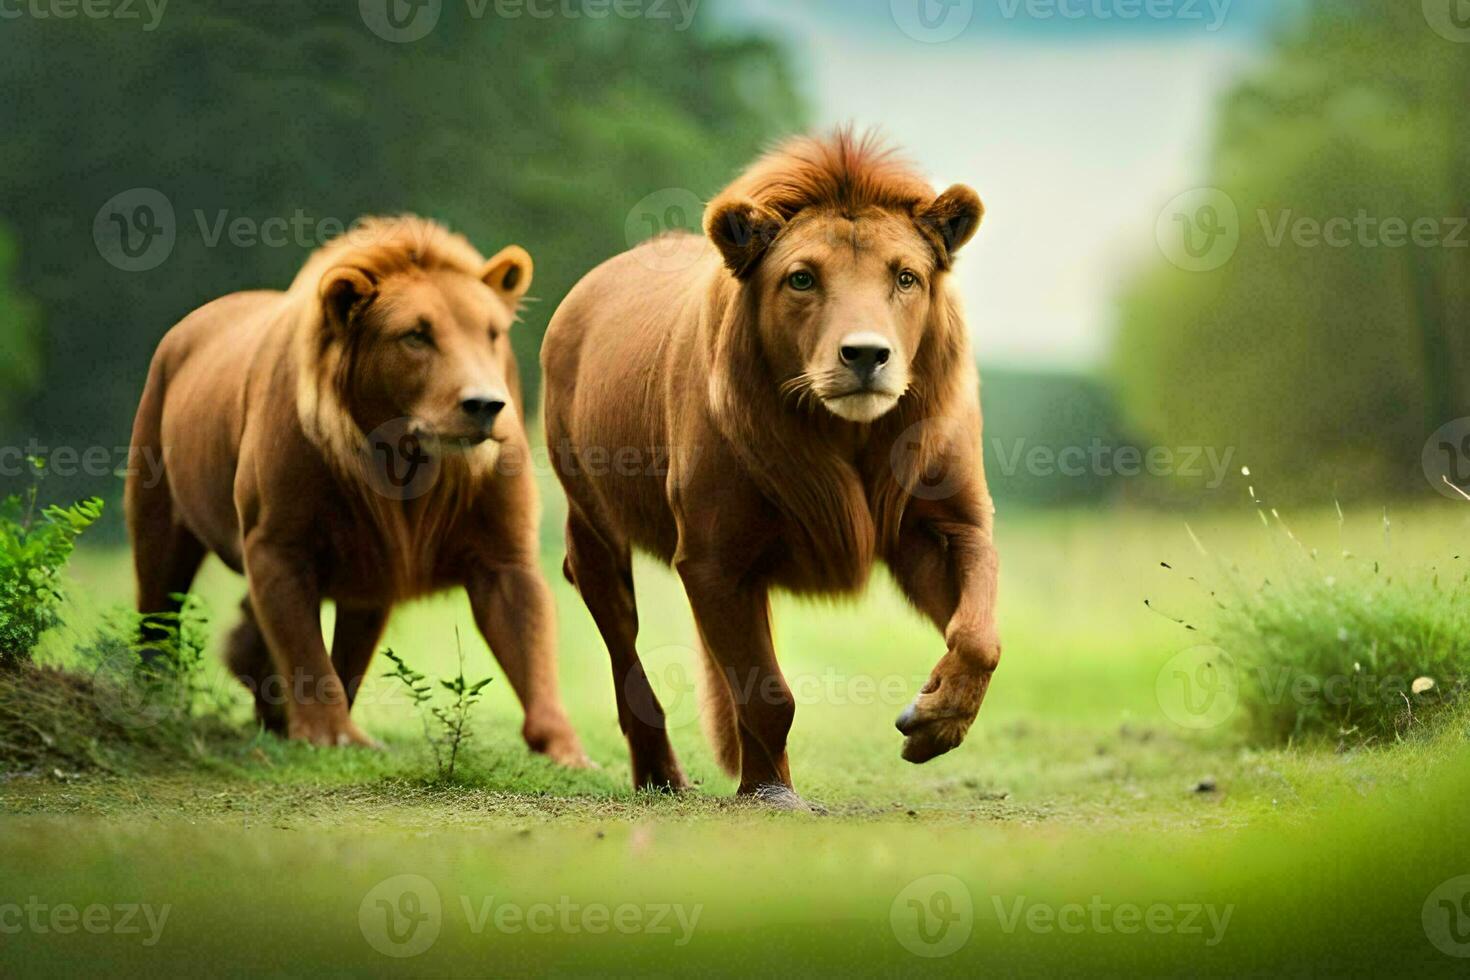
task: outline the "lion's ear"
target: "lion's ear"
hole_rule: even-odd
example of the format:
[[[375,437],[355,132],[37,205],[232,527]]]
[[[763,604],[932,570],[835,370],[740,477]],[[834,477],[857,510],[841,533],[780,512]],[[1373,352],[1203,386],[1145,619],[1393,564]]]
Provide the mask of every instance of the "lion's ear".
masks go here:
[[[927,207],[915,215],[918,225],[937,247],[942,266],[947,267],[957,251],[973,237],[984,215],[984,207],[977,193],[967,185],[957,184],[947,189]]]
[[[323,275],[319,288],[319,295],[325,316],[331,325],[340,330],[345,330],[350,323],[352,316],[366,306],[378,292],[375,279],[363,269],[347,266],[340,266],[331,269]]]
[[[747,278],[786,223],[775,211],[748,200],[718,201],[711,204],[706,214],[705,229],[707,235],[720,251],[728,268],[739,280]]]
[[[517,245],[509,245],[488,260],[481,273],[481,279],[506,301],[513,311],[529,288],[532,280],[533,264],[531,257],[525,249]]]

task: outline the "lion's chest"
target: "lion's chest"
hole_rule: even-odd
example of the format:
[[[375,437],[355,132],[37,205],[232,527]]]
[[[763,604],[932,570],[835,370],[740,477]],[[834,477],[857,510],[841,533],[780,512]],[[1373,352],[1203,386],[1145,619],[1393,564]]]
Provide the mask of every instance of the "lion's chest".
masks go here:
[[[323,589],[325,596],[339,602],[389,605],[439,591],[463,583],[464,573],[459,549],[453,547],[454,535],[403,520],[383,520],[380,515],[358,515],[349,520],[333,521],[327,531],[323,560]]]
[[[787,515],[780,521],[778,533],[770,548],[767,564],[772,582],[781,589],[800,594],[850,594],[862,590],[869,580],[876,555],[876,533],[870,520],[852,520],[846,523],[804,521],[799,517]]]

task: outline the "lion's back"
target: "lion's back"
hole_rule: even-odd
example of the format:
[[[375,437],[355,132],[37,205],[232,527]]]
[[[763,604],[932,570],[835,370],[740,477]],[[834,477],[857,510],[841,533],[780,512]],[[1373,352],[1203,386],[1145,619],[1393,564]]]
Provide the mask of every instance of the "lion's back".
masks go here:
[[[713,272],[721,266],[718,254],[705,238],[687,235],[658,238],[607,260],[587,274],[568,295],[553,317],[542,345],[544,416],[549,448],[574,506],[615,517],[634,542],[660,555],[669,549],[673,526],[663,489],[671,461],[667,378],[678,370],[670,361],[689,346]]]
[[[167,479],[176,509],[193,532],[228,560],[237,545],[232,493],[253,365],[270,360],[261,350],[282,332],[273,330],[285,293],[267,291],[229,294],[194,310],[165,334],[154,355],[134,431],[135,452],[157,454],[167,464]]]

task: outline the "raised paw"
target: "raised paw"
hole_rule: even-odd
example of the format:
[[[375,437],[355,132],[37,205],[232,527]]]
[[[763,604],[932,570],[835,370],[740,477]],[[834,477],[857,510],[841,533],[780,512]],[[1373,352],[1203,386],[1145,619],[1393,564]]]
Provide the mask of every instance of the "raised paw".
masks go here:
[[[905,736],[901,757],[910,763],[921,764],[950,751],[962,743],[977,714],[990,679],[990,672],[977,675],[951,675],[941,678],[933,678],[896,720],[896,729]]]

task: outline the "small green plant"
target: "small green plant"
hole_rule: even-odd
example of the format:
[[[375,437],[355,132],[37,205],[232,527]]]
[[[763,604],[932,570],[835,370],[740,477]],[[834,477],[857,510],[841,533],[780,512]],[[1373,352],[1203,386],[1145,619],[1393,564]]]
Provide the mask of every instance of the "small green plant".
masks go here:
[[[114,610],[97,630],[91,643],[78,651],[82,663],[91,668],[100,693],[111,695],[113,712],[118,723],[145,727],[166,722],[186,722],[192,717],[203,688],[203,668],[209,636],[207,607],[196,595],[184,594],[172,596],[179,605],[178,611],[142,615],[127,609]]]
[[[95,497],[67,506],[38,506],[39,484],[45,468],[44,461],[31,457],[32,484],[25,493],[0,501],[0,669],[12,669],[30,661],[42,635],[60,622],[63,571],[74,549],[77,537],[100,517],[104,503]]]
[[[479,700],[483,690],[493,679],[488,677],[473,682],[466,680],[464,654],[457,629],[456,642],[459,669],[455,677],[439,680],[439,685],[453,697],[448,705],[435,704],[433,686],[424,674],[413,669],[391,649],[385,649],[384,654],[393,665],[393,670],[383,674],[403,684],[422,720],[426,739],[433,753],[438,781],[453,781],[461,748],[473,736],[468,724],[470,711]]]

